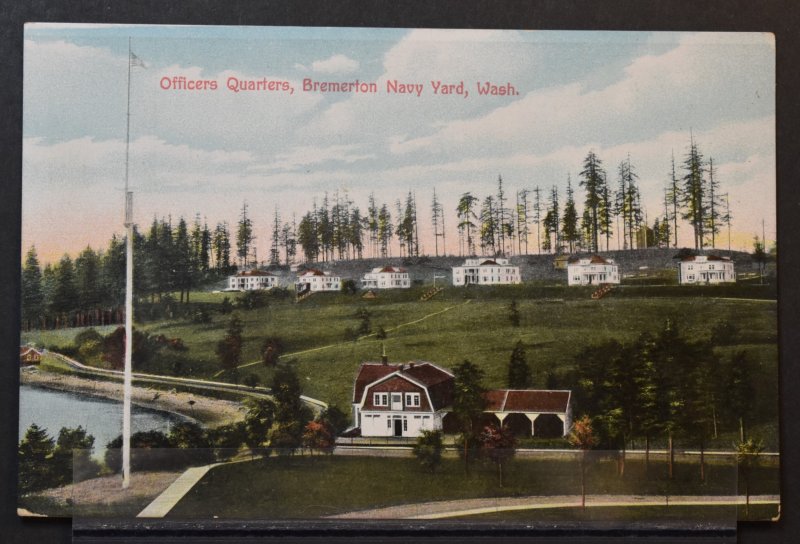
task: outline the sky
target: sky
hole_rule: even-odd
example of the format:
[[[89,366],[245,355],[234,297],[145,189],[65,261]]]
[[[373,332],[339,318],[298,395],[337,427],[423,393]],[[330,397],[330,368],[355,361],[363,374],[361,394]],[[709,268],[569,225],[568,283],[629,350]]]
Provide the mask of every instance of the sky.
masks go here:
[[[613,189],[619,163],[629,157],[636,170],[649,223],[663,213],[663,190],[669,178],[672,156],[680,168],[692,137],[705,157],[713,157],[717,178],[730,199],[732,248],[750,250],[764,223],[767,240],[775,240],[775,43],[771,33],[687,33],[156,26],[30,24],[24,31],[23,253],[35,245],[41,262],[56,262],[65,251],[75,256],[84,247],[104,248],[113,233],[122,234],[129,48],[139,60],[130,70],[129,185],[135,195],[134,219],[144,231],[155,217],[194,220],[197,214],[212,227],[222,220],[234,225],[246,201],[254,223],[259,259],[267,258],[271,225],[277,208],[282,222],[298,219],[326,194],[346,196],[365,212],[370,192],[394,213],[396,201],[413,192],[417,198],[423,251],[433,252],[429,208],[434,188],[445,209],[447,253],[457,253],[456,202],[467,190],[482,199],[495,192],[499,175],[509,196],[522,189],[558,187],[562,196],[571,177],[580,209],[584,194],[577,184],[584,157],[592,149],[602,161]],[[320,82],[375,82],[377,93],[303,91],[305,79]],[[230,79],[284,81],[294,92],[229,90]],[[216,90],[176,90],[172,82],[177,77],[216,83]],[[389,82],[423,86],[419,95],[386,92]],[[463,84],[464,94],[436,94],[432,82]],[[488,82],[513,91],[504,95],[479,95],[478,86]],[[692,245],[690,228],[679,223],[680,245]]]

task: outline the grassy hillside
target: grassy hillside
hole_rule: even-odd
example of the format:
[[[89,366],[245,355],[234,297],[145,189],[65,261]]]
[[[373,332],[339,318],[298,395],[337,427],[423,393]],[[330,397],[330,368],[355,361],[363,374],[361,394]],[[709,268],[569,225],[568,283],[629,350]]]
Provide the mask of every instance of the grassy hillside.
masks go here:
[[[690,339],[708,338],[714,325],[723,319],[736,324],[740,331],[733,345],[719,349],[723,354],[742,348],[751,354],[756,391],[754,402],[755,421],[777,422],[777,304],[774,300],[736,299],[729,296],[759,288],[745,286],[676,288],[636,287],[621,288],[602,300],[591,300],[591,288],[573,288],[530,284],[489,288],[448,288],[428,302],[418,301],[425,288],[379,293],[377,300],[364,300],[358,294],[318,293],[297,304],[290,298],[271,297],[267,307],[251,310],[237,310],[244,323],[244,351],[240,379],[254,373],[263,384],[270,381],[272,370],[259,363],[261,345],[266,337],[279,337],[287,348],[283,359],[294,361],[306,394],[347,409],[351,401],[353,379],[360,362],[379,360],[384,345],[391,361],[427,360],[450,368],[467,358],[485,370],[487,387],[505,387],[510,352],[518,339],[524,343],[536,386],[544,388],[548,374],[553,374],[561,387],[574,387],[564,381],[564,374],[577,364],[576,355],[587,346],[613,338],[626,342],[637,337],[642,331],[657,331],[669,317]],[[142,371],[224,380],[214,351],[223,334],[230,317],[218,311],[222,299],[231,293],[199,293],[192,295],[193,305],[205,307],[211,316],[210,323],[199,324],[185,318],[141,324],[141,329],[185,341],[189,363],[178,369],[157,359]],[[24,333],[23,340],[47,346],[69,344],[77,330]],[[364,308],[369,312],[372,331],[382,327],[388,336],[382,341],[371,335],[347,341],[345,331],[357,329],[361,322],[356,314]],[[521,326],[513,327],[509,319],[509,304],[516,299],[521,317]],[[651,297],[661,290],[672,296]]]

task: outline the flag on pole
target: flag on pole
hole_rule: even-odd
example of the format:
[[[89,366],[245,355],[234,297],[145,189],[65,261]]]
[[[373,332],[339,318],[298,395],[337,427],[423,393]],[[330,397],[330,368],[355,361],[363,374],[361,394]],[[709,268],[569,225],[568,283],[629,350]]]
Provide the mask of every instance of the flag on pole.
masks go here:
[[[139,67],[146,68],[146,66],[144,62],[136,55],[131,51],[130,53],[129,60],[129,65],[132,67]]]

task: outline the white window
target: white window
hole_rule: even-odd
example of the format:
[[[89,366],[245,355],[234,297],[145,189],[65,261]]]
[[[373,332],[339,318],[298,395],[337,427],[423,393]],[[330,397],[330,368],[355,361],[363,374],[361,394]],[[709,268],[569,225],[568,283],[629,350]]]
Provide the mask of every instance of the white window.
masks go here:
[[[392,425],[392,422],[391,418],[387,418],[387,428],[391,429]]]
[[[408,423],[407,419],[404,418],[403,421],[403,431],[407,431],[408,429]]]

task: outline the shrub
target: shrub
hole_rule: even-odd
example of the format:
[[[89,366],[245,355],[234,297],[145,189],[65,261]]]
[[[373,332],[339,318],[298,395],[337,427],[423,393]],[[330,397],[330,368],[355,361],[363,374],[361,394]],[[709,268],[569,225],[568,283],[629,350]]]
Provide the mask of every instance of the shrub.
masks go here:
[[[416,443],[413,448],[413,453],[422,466],[431,473],[434,473],[437,467],[441,464],[442,458],[442,453],[444,448],[443,444],[441,431],[423,430]]]

